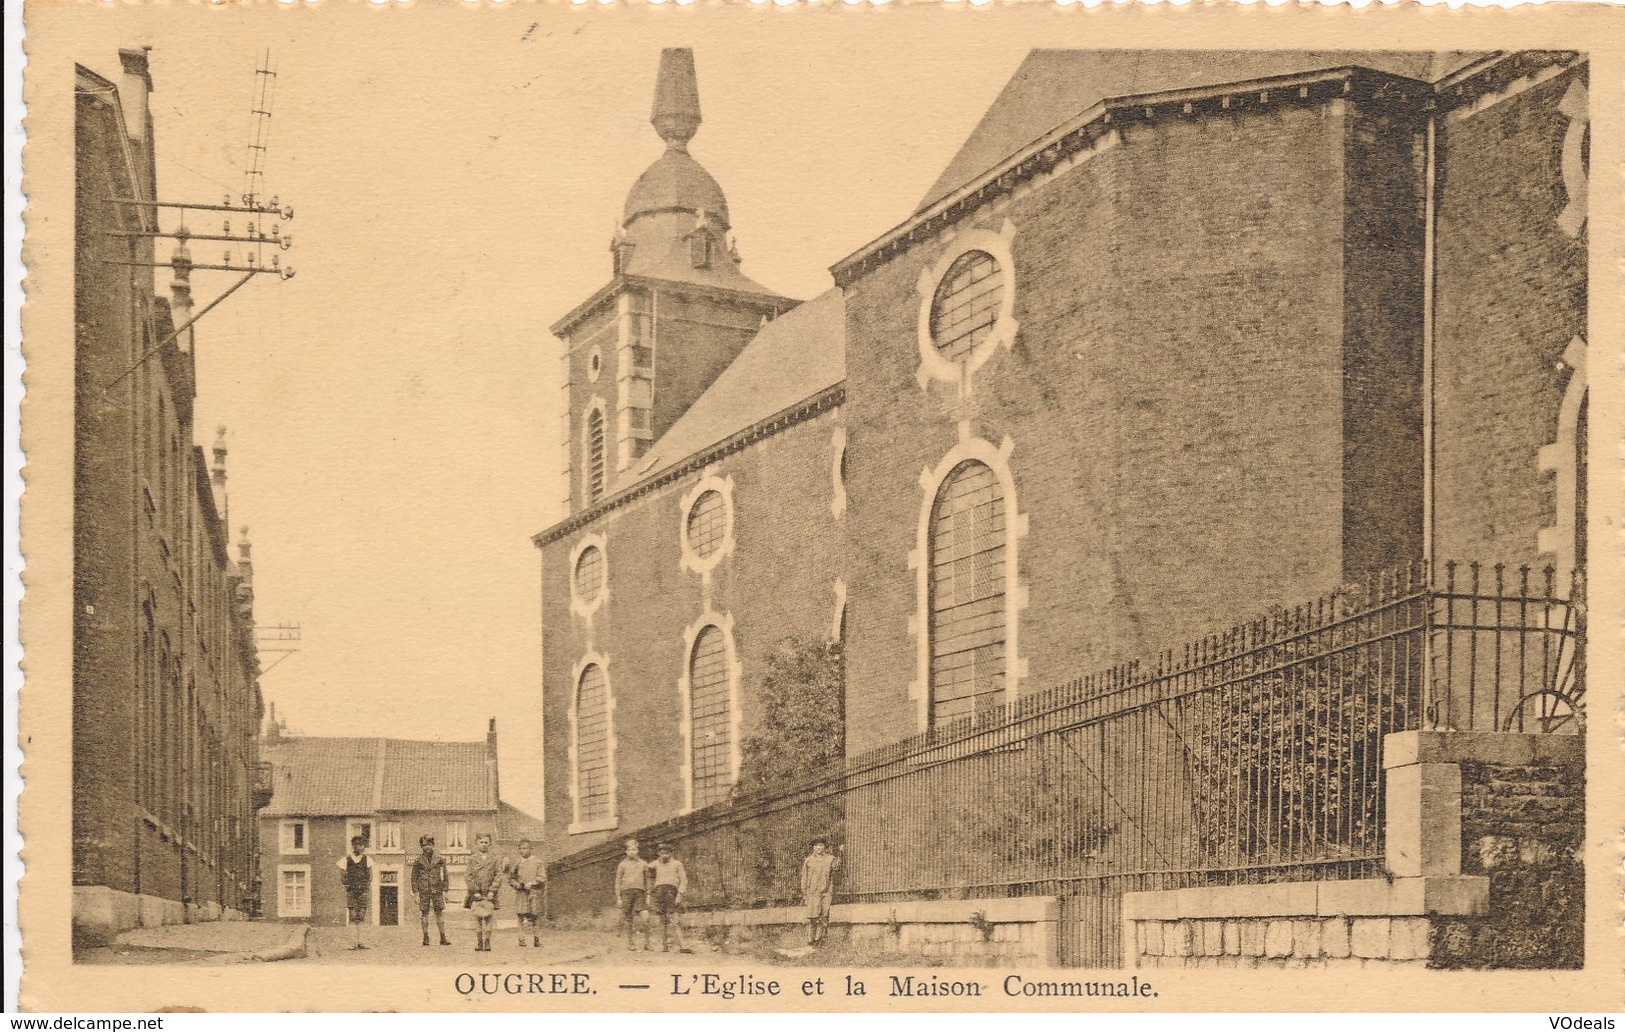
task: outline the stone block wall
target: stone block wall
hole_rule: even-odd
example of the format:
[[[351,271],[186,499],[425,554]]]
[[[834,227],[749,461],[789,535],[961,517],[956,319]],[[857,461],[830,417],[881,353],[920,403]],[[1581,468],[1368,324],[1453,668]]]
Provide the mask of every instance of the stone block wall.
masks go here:
[[[1141,967],[1184,968],[1260,968],[1359,967],[1412,964],[1428,957],[1431,931],[1428,917],[1333,917],[1150,920],[1136,923],[1136,953]]]
[[[1526,765],[1480,762],[1461,763],[1462,872],[1488,877],[1494,907],[1485,916],[1441,918],[1437,921],[1432,966],[1561,969],[1583,967],[1584,874],[1583,853],[1585,770],[1578,752],[1579,738],[1552,739],[1540,758]]]
[[[832,907],[828,941],[867,956],[939,961],[954,966],[1054,966],[1057,962],[1057,924],[1060,903],[1053,897],[844,904]],[[725,942],[724,948],[748,948],[752,943],[791,947],[806,943],[807,928],[804,911],[796,907],[721,911],[687,914],[685,923],[711,940]]]

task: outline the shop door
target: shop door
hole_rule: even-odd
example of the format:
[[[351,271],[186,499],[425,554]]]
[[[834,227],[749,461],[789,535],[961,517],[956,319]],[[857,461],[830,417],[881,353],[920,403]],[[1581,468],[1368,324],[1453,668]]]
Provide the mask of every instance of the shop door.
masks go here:
[[[399,876],[397,872],[388,871],[380,873],[379,898],[379,924],[385,926],[396,926],[399,922]]]

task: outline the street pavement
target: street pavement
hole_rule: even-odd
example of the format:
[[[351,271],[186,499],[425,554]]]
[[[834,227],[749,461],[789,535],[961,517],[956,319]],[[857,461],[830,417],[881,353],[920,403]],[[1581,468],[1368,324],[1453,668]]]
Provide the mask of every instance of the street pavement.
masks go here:
[[[367,949],[354,950],[355,934],[352,928],[329,926],[312,927],[307,938],[305,956],[289,963],[381,965],[456,965],[483,970],[562,968],[572,965],[656,966],[676,971],[702,970],[717,960],[716,950],[697,942],[689,954],[679,953],[675,943],[669,953],[661,950],[658,931],[653,935],[653,950],[643,950],[640,936],[635,951],[626,948],[624,933],[584,929],[559,930],[544,924],[541,931],[542,947],[520,946],[515,919],[499,917],[490,952],[475,952],[473,920],[468,914],[448,910],[446,924],[451,946],[440,946],[431,921],[430,946],[421,946],[422,934],[414,913],[410,926],[364,928],[362,940]]]

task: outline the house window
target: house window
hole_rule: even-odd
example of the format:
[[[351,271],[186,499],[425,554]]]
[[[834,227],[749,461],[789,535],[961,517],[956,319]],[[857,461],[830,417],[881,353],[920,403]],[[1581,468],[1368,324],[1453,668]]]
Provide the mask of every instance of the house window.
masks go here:
[[[377,826],[377,837],[376,848],[380,851],[397,851],[401,850],[402,828],[401,823],[396,821],[380,821]]]
[[[604,556],[602,550],[595,546],[588,546],[582,550],[577,559],[575,570],[575,579],[578,596],[584,604],[589,606],[599,598],[604,584]]]
[[[690,694],[692,797],[693,807],[700,808],[726,799],[732,783],[732,746],[733,714],[726,641],[722,631],[714,625],[704,628],[696,638],[691,655],[689,684]]]
[[[721,493],[715,490],[705,490],[690,508],[685,528],[690,549],[701,559],[708,558],[717,552],[724,542],[727,528],[726,503]]]
[[[602,667],[593,662],[587,665],[580,675],[576,705],[577,821],[583,825],[603,821],[611,816],[608,685]]]
[[[930,530],[929,626],[930,641],[930,724],[936,726],[996,707],[1003,701],[1005,672],[1006,609],[1005,602],[1005,501],[993,469],[975,460],[960,463],[941,484],[933,509]]]
[[[605,494],[606,480],[606,452],[604,415],[600,408],[595,407],[587,414],[587,499],[589,505],[595,503]]]
[[[301,854],[308,853],[308,826],[304,820],[286,820],[281,822],[281,846],[280,851],[285,854]]]
[[[310,870],[309,866],[278,866],[278,917],[307,917],[311,915],[310,880]]]
[[[957,360],[968,354],[988,336],[998,319],[1003,301],[1005,281],[998,261],[986,251],[972,250],[961,255],[952,264],[938,286],[931,310],[931,337],[938,350],[950,360]]]
[[[444,848],[450,850],[467,850],[468,826],[466,821],[448,821],[446,828],[446,839]]]
[[[369,851],[374,848],[373,833],[373,822],[369,820],[352,819],[347,821],[345,839],[343,844],[344,848],[348,850],[352,839],[359,836],[363,839],[363,851]]]

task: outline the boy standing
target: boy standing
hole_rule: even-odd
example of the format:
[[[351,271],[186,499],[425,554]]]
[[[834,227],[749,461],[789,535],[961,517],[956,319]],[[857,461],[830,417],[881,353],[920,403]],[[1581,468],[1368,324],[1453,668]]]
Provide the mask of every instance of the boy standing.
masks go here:
[[[692,953],[682,935],[680,920],[680,906],[687,887],[686,871],[683,864],[673,856],[671,843],[662,842],[658,846],[658,857],[649,867],[653,875],[652,902],[653,912],[659,916],[662,929],[663,951],[670,951],[671,930],[675,927],[678,947],[680,953]]]
[[[809,926],[809,945],[819,945],[826,936],[833,895],[834,872],[840,861],[833,855],[827,852],[827,842],[823,839],[815,839],[811,846],[811,851],[804,861],[801,874],[801,887],[804,898]]]
[[[509,883],[514,890],[519,924],[519,946],[526,946],[527,927],[532,947],[539,947],[539,921],[545,910],[546,865],[540,858],[532,856],[532,842],[523,838],[518,845],[519,857],[513,861],[509,871]]]
[[[625,855],[617,867],[615,882],[615,904],[621,913],[627,936],[627,949],[634,949],[634,930],[638,911],[646,909],[647,886],[650,873],[649,864],[641,859],[639,844],[635,838],[628,838],[625,843]],[[645,919],[644,928],[644,947],[646,951],[651,949],[649,924]]]
[[[368,916],[368,900],[371,884],[371,867],[370,860],[365,851],[366,839],[362,836],[355,836],[350,839],[350,853],[336,861],[346,895],[347,921],[355,930],[355,941],[351,949],[360,950],[367,948],[362,939],[362,930]]]
[[[444,915],[445,894],[449,884],[448,866],[444,857],[436,854],[434,837],[425,833],[419,840],[421,853],[411,861],[410,880],[411,890],[418,900],[422,930],[422,946],[429,947],[429,915],[432,909],[439,934],[439,942],[442,947],[451,945],[445,933]]]
[[[464,907],[473,911],[476,921],[476,951],[491,951],[494,922],[494,912],[498,904],[499,881],[502,874],[502,865],[499,859],[490,853],[492,839],[489,833],[480,833],[476,840],[476,853],[469,860],[466,876],[467,890]]]

